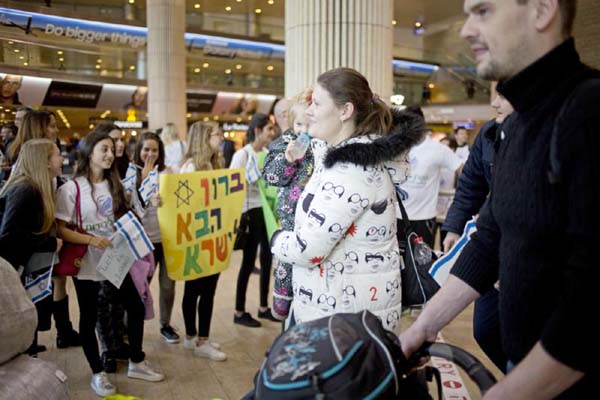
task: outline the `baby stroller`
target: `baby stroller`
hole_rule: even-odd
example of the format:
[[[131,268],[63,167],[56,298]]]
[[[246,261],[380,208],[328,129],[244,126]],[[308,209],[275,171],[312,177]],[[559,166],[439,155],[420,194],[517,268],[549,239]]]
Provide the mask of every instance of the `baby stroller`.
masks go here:
[[[397,336],[383,328],[379,319],[367,311],[353,314],[338,314],[294,326],[275,340],[255,378],[255,388],[243,400],[330,399],[405,399],[418,400],[432,399],[428,389],[428,383],[435,379],[438,387],[438,398],[442,398],[442,388],[439,370],[428,366],[413,371],[422,356],[437,356],[453,362],[462,368],[484,394],[496,381],[493,375],[474,357],[462,349],[443,343],[430,343],[408,360],[403,356]]]

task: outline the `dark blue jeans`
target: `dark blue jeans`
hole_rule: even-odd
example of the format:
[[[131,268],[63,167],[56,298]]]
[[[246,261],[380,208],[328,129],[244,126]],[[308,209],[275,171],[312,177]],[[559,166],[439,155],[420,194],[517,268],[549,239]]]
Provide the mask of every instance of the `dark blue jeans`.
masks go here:
[[[499,292],[494,288],[481,296],[475,303],[473,319],[473,334],[476,341],[483,351],[498,368],[504,373],[506,373],[507,362],[507,358],[502,348],[500,328],[499,311]]]

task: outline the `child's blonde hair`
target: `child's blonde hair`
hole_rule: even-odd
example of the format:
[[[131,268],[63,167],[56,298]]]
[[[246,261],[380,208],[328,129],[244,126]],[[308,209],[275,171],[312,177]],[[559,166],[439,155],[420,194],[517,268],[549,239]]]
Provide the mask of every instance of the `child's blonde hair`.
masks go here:
[[[308,87],[302,92],[298,94],[290,99],[290,104],[288,110],[288,122],[289,126],[293,129],[294,123],[298,115],[297,112],[298,108],[301,107],[305,109],[309,107],[312,101],[312,94],[313,90],[312,87]]]

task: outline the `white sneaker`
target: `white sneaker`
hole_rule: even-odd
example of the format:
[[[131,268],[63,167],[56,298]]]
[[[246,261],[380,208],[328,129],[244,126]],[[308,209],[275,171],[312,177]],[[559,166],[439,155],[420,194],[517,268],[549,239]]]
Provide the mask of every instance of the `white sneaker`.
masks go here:
[[[195,349],[197,346],[197,337],[189,338],[185,335],[183,345],[184,349],[191,350]],[[221,345],[217,342],[208,341],[209,345],[218,350],[222,349],[221,348]]]
[[[164,375],[151,367],[148,362],[144,361],[137,363],[130,361],[129,360],[129,364],[127,376],[130,378],[145,380],[151,382],[158,382],[164,380]]]
[[[207,342],[206,342],[194,348],[194,352],[196,356],[207,358],[214,361],[225,361],[227,358],[226,354],[217,349]]]
[[[191,350],[195,349],[196,345],[197,339],[196,337],[188,338],[187,334],[184,338],[184,340],[183,345],[184,349]]]
[[[103,397],[115,394],[116,390],[115,386],[110,382],[105,372],[101,372],[94,375],[93,373],[91,383],[90,385],[92,389],[98,396]]]

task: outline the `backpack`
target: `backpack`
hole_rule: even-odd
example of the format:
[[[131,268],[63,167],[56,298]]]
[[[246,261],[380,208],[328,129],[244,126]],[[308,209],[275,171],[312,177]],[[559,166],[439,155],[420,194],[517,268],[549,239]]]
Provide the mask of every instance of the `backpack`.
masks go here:
[[[338,314],[293,326],[277,338],[270,349],[257,375],[254,395],[256,400],[317,399],[347,399],[351,398],[386,399],[392,398],[398,393],[401,375],[408,370],[401,367],[403,361],[407,364],[396,337],[393,333],[384,329],[378,318],[368,311],[353,314]]]
[[[394,399],[431,400],[427,383],[436,378],[438,390],[438,398],[442,398],[440,372],[431,366],[412,371],[420,357],[430,355],[440,357],[455,362],[465,370],[483,392],[488,389],[496,382],[492,374],[476,359],[468,353],[453,346],[439,343],[429,344],[407,360],[402,351],[397,336],[384,329],[379,319],[367,310],[358,313],[338,314],[296,325],[276,338],[255,378],[255,390],[245,396],[243,400],[356,399]]]
[[[422,306],[433,297],[440,287],[429,271],[437,258],[432,251],[432,260],[422,265],[418,264],[414,258],[414,246],[418,236],[413,230],[407,213],[403,205],[401,196],[397,188],[396,195],[402,218],[402,223],[398,222],[397,227],[404,225],[404,229],[398,229],[397,236],[399,246],[399,250],[403,263],[401,267],[402,305],[403,309],[409,307],[418,307]]]

